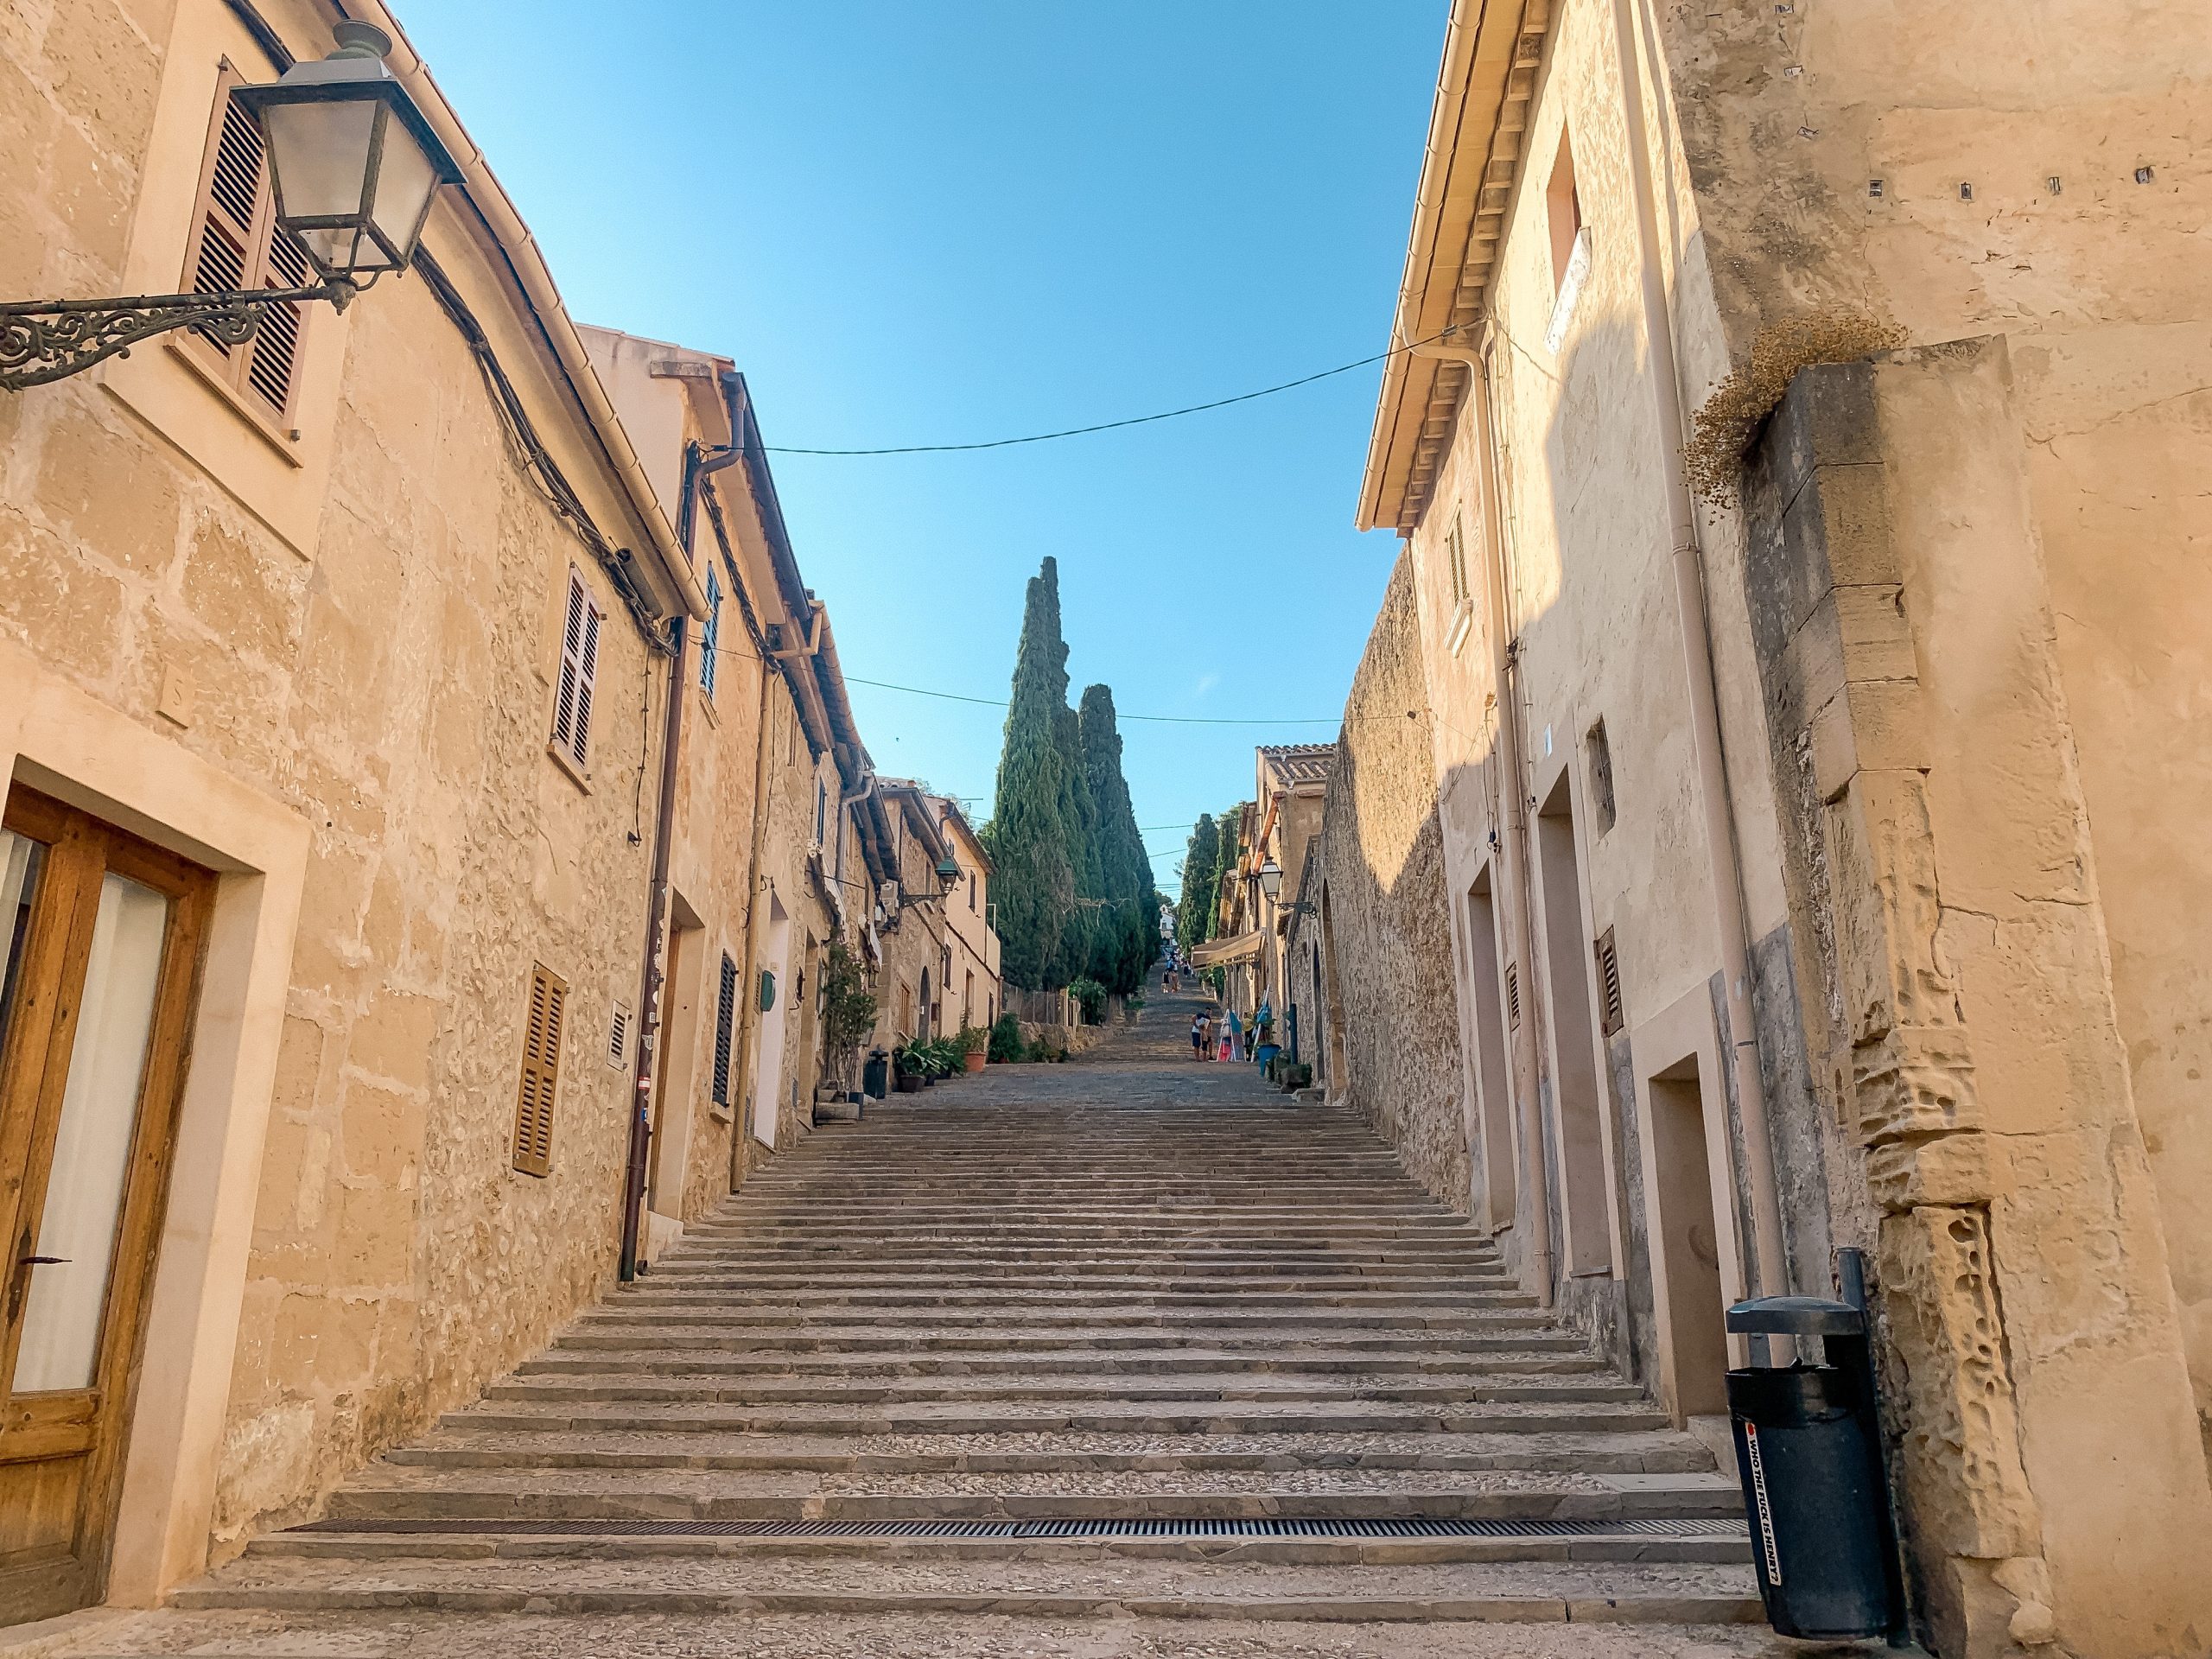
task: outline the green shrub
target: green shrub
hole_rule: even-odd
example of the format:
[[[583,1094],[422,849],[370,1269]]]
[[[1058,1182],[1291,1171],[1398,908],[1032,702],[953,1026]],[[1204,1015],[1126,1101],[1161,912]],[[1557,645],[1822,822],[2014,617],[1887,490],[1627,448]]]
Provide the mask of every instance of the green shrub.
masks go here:
[[[1068,988],[1085,1023],[1096,1024],[1103,1018],[1108,994],[1106,987],[1097,980],[1085,976],[1072,980]]]
[[[1025,1046],[1017,1017],[1010,1012],[1001,1015],[989,1029],[988,1057],[994,1063],[1018,1062],[1025,1058]]]

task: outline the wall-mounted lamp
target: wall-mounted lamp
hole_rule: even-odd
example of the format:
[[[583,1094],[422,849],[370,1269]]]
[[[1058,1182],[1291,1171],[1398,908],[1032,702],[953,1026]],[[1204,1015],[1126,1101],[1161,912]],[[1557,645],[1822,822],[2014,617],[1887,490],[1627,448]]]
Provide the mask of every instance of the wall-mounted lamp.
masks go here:
[[[382,30],[366,23],[346,21],[333,29],[338,48],[324,60],[296,64],[275,83],[238,89],[232,96],[262,125],[273,175],[277,226],[296,239],[325,280],[316,285],[90,300],[0,303],[0,388],[15,391],[64,378],[159,334],[194,327],[228,347],[248,342],[274,305],[325,300],[341,310],[379,275],[405,270],[416,251],[437,186],[461,181],[461,169],[384,60],[393,42]]]

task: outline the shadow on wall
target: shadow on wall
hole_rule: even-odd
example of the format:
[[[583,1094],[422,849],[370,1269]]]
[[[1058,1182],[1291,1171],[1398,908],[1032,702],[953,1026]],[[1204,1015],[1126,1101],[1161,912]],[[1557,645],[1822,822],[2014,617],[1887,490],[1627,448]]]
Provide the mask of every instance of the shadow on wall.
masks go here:
[[[1344,1047],[1338,1090],[1395,1148],[1408,1173],[1431,1194],[1462,1211],[1466,1207],[1471,1167],[1462,1123],[1462,1078],[1441,829],[1437,810],[1430,715],[1424,684],[1409,550],[1401,552],[1348,699],[1344,734],[1325,810],[1322,839],[1333,972],[1331,1015]]]

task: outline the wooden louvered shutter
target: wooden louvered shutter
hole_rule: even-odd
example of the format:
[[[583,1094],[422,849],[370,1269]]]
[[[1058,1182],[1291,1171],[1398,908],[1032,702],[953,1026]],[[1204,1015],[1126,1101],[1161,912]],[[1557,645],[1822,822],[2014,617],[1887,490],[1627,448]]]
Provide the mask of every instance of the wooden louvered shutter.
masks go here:
[[[712,1097],[715,1104],[727,1108],[730,1103],[730,1082],[739,973],[734,960],[726,952],[721,957],[714,1054]]]
[[[574,756],[580,768],[588,766],[590,720],[592,713],[601,612],[588,601],[583,622],[583,634],[575,706]]]
[[[540,964],[534,963],[526,1011],[512,1161],[516,1170],[536,1176],[550,1175],[552,1120],[556,1098],[567,983]]]
[[[551,742],[581,771],[588,767],[590,725],[601,614],[592,599],[580,571],[570,567]]]
[[[1624,1027],[1624,1006],[1613,929],[1609,927],[1593,944],[1601,1005],[1601,1034],[1610,1036],[1618,1033]]]
[[[302,248],[276,226],[274,197],[261,130],[251,116],[230,96],[237,78],[226,74],[221,86],[188,270],[193,292],[215,292],[260,288],[295,288],[311,283],[315,274]],[[253,340],[233,348],[202,333],[199,340],[221,363],[220,373],[227,384],[273,418],[286,416],[292,404],[304,315],[299,304],[289,303],[269,308]]]

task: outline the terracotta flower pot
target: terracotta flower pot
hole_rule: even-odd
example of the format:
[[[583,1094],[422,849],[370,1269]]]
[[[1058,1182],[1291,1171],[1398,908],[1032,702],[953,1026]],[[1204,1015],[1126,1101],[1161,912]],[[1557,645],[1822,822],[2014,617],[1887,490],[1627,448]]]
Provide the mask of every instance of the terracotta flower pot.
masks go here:
[[[984,1069],[988,1062],[988,1056],[986,1051],[976,1050],[964,1052],[965,1070],[969,1072],[978,1072]]]

